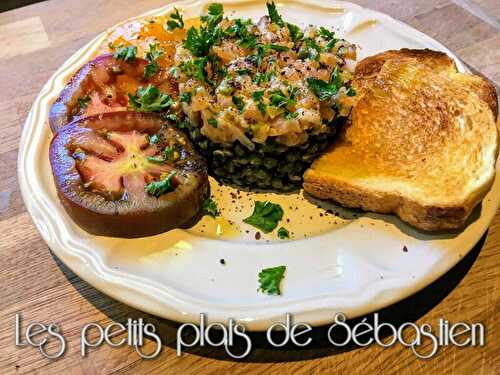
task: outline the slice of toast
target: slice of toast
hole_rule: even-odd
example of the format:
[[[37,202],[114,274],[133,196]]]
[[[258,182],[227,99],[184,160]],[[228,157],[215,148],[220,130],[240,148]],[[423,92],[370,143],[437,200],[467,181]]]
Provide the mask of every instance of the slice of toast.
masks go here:
[[[401,219],[418,228],[425,230],[455,229],[463,226],[472,209],[481,201],[493,182],[498,149],[497,100],[495,88],[482,77],[457,72],[455,64],[446,54],[427,50],[402,50],[387,52],[361,61],[357,66],[354,84],[358,92],[358,101],[352,112],[350,123],[344,128],[330,150],[320,157],[304,175],[304,190],[314,196],[323,199],[333,199],[342,205],[382,213],[396,213]]]

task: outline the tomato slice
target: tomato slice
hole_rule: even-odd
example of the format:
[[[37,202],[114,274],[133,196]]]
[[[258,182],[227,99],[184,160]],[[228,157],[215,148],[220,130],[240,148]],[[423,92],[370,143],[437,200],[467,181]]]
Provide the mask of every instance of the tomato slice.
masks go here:
[[[54,134],[62,127],[74,120],[83,117],[110,112],[127,111],[129,104],[129,94],[135,94],[139,87],[145,87],[151,84],[157,86],[162,93],[166,93],[173,96],[177,96],[177,88],[169,75],[162,71],[147,79],[144,76],[144,71],[149,62],[141,58],[136,58],[132,61],[116,60],[111,53],[98,57],[84,65],[70,80],[52,106],[49,113],[49,123]]]
[[[76,120],[63,128],[54,136],[50,148],[50,161],[59,198],[69,215],[83,228],[93,234],[124,237],[137,237],[160,233],[180,226],[193,218],[201,208],[208,186],[208,180],[205,162],[197,155],[187,137],[173,125],[167,123],[158,115],[133,112],[112,112]]]

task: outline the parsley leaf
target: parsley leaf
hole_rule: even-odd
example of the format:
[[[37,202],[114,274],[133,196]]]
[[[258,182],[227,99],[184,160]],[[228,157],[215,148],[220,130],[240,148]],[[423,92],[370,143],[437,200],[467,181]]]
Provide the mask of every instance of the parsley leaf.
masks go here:
[[[144,78],[148,79],[155,75],[159,71],[159,67],[157,63],[154,61],[146,65],[146,66],[144,69]]]
[[[280,287],[280,283],[284,276],[286,269],[286,265],[279,266],[270,268],[262,269],[258,276],[259,286],[259,290],[266,294],[273,295],[281,295]]]
[[[174,11],[175,12],[170,15],[171,20],[167,21],[167,28],[170,32],[171,31],[177,28],[181,29],[184,28],[184,23],[182,15],[180,14],[178,9],[174,7]]]
[[[234,24],[225,30],[225,33],[230,36],[239,39],[239,45],[244,48],[248,48],[252,49],[256,47],[257,41],[257,36],[253,34],[248,31],[248,26],[253,22],[250,20],[235,19]]]
[[[277,227],[278,223],[282,218],[284,213],[280,205],[271,203],[270,201],[260,202],[262,201],[255,201],[255,205],[254,210],[251,216],[243,220],[244,222],[262,230],[265,234],[273,231]]]
[[[164,119],[166,120],[175,122],[178,121],[178,118],[176,114],[174,113],[171,113],[167,114],[161,114],[160,116]]]
[[[212,30],[202,27],[199,29],[194,28],[196,27],[191,27],[187,32],[186,37],[184,41],[184,47],[190,51],[194,56],[199,57],[206,56],[209,52],[210,48],[219,41],[222,36],[222,31],[218,28]]]
[[[336,95],[342,85],[342,81],[338,70],[338,66],[333,70],[331,81],[329,82],[313,78],[307,78],[308,88],[322,101],[327,100]]]
[[[309,38],[305,40],[306,49],[307,57],[308,57],[312,60],[319,60],[320,54],[322,50],[320,46],[313,40]],[[299,54],[300,56],[300,51]]]
[[[270,97],[269,97],[271,105],[276,106],[274,107],[282,108],[295,104],[294,95],[295,97],[295,90],[290,89],[290,95],[288,98],[281,90],[277,89],[270,92]]]
[[[206,56],[209,52],[210,48],[222,38],[223,34],[222,30],[216,26],[223,20],[223,8],[222,4],[216,3],[212,3],[208,8],[208,14],[200,18],[205,25],[198,29],[191,27],[187,32],[183,45],[187,49],[195,56],[199,57]]]
[[[298,112],[286,112],[284,115],[285,119],[290,120],[297,118],[299,114]]]
[[[286,46],[279,45],[273,44],[264,44],[263,47],[266,50],[272,50],[280,52],[285,52],[289,50],[290,49]]]
[[[153,156],[147,157],[148,161],[159,164],[163,164],[167,162],[169,160],[173,160],[174,158],[174,151],[175,151],[173,147],[168,146],[161,152],[163,153],[159,156]]]
[[[205,29],[202,28],[198,30],[192,26],[188,31],[184,43],[184,47],[190,51],[193,55],[198,56],[203,56],[207,54],[212,45],[210,35],[207,34]]]
[[[149,144],[151,145],[158,144],[160,141],[160,136],[157,134],[152,134],[154,135],[149,136]]]
[[[88,105],[90,103],[91,99],[89,95],[87,95],[85,96],[77,99],[78,105],[81,109],[85,109]]]
[[[235,106],[236,106],[239,111],[243,111],[245,105],[243,100],[242,97],[238,96],[232,96],[232,101]]]
[[[287,23],[286,25],[289,31],[290,35],[291,38],[294,43],[303,38],[303,33],[298,26],[294,25],[290,23]]]
[[[149,44],[149,49],[146,53],[145,59],[149,62],[146,66],[144,70],[144,77],[147,79],[151,77],[156,74],[159,70],[159,67],[156,61],[164,52],[164,50],[160,48],[158,48],[158,43],[151,43],[153,44]]]
[[[207,15],[202,16],[200,17],[202,21],[206,23],[209,29],[213,29],[222,21],[223,17],[223,5],[220,3],[213,3],[209,5]]]
[[[248,75],[250,72],[250,70],[245,68],[240,68],[242,69],[237,69],[236,72],[239,76]]]
[[[282,227],[280,227],[277,233],[279,238],[282,239],[287,239],[291,236],[289,236],[289,232],[286,228]]]
[[[163,56],[164,51],[163,49],[158,47],[160,46],[156,42],[154,43],[149,44],[149,49],[146,53],[145,57],[147,61],[151,62],[156,61],[162,54]]]
[[[137,47],[135,46],[123,46],[118,48],[115,52],[113,56],[116,60],[120,60],[121,59],[127,62],[131,62],[135,60],[137,53]]]
[[[158,197],[169,192],[173,191],[175,188],[172,183],[172,178],[176,175],[176,171],[172,171],[163,179],[159,181],[154,181],[146,185],[145,189],[147,193],[153,196]]]
[[[324,38],[324,39],[329,40],[335,37],[333,32],[329,31],[329,30],[322,26],[321,26],[319,30],[319,35]]]
[[[334,32],[329,31],[329,30],[322,26],[319,31],[320,36],[324,38],[327,42],[327,43],[323,49],[323,51],[329,52],[335,45],[336,44],[338,40],[335,36]]]
[[[209,59],[205,56],[206,57],[199,58],[192,61],[188,61],[184,63],[182,63],[181,68],[184,73],[189,77],[192,77],[202,82],[207,82],[207,74],[205,68]]]
[[[275,74],[274,72],[270,71],[263,73],[258,72],[254,77],[253,82],[257,85],[259,85],[261,83],[269,82],[271,79]]]
[[[264,95],[264,90],[253,91],[252,96],[253,100],[257,102],[262,100]]]
[[[216,118],[211,118],[207,121],[208,123],[208,124],[215,128],[219,127],[218,126],[218,122]]]
[[[220,215],[216,202],[212,199],[210,198],[206,198],[208,199],[205,199],[202,205],[202,212],[214,218]]]
[[[263,103],[264,90],[257,90],[259,91],[254,91],[252,94],[252,99],[257,103],[257,107],[259,111],[263,114],[265,114],[266,110],[266,106],[264,102]]]
[[[185,92],[181,94],[180,94],[179,98],[180,102],[183,102],[188,104],[191,103],[192,95],[190,92]]]
[[[128,93],[129,99],[129,103],[131,107],[135,110],[139,112],[158,112],[169,108],[174,102],[169,95],[161,93],[157,87],[149,84],[146,88],[142,87],[139,87],[135,95]]]
[[[278,12],[275,4],[274,1],[270,3],[266,3],[267,8],[269,17],[272,23],[274,23],[278,25],[279,26],[284,26],[285,22],[283,20],[281,16]]]
[[[255,65],[260,66],[266,54],[269,50],[273,50],[279,52],[285,52],[289,50],[290,49],[288,47],[274,44],[258,44],[257,47],[257,52],[255,55],[249,56],[250,61],[254,63]]]

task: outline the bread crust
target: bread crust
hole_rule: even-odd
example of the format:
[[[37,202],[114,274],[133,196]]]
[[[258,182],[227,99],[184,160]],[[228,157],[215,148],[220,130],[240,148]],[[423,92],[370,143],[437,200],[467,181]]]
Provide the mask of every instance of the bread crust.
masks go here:
[[[311,195],[320,199],[333,200],[345,207],[359,209],[384,214],[395,214],[403,221],[419,229],[427,231],[436,231],[454,229],[458,229],[464,226],[473,209],[484,197],[492,185],[492,180],[476,195],[468,201],[468,204],[452,206],[424,205],[420,203],[406,198],[397,192],[389,193],[372,191],[368,193],[365,189],[350,184],[345,181],[330,179],[310,169],[305,174],[304,190]]]
[[[389,51],[361,60],[356,67],[354,85],[358,91],[358,105],[365,106],[352,116],[351,121],[341,133],[340,137],[328,152],[315,162],[304,176],[304,190],[317,198],[334,200],[343,206],[381,213],[394,213],[404,221],[422,230],[429,231],[456,229],[463,227],[474,208],[478,205],[490,189],[494,179],[496,159],[498,155],[498,130],[496,125],[493,134],[492,129],[498,115],[498,101],[495,87],[483,77],[457,73],[454,61],[444,53],[436,51],[403,49],[398,51]],[[377,95],[385,96],[388,92],[396,95],[405,93],[396,80],[394,85],[385,85],[380,72],[391,68],[397,76],[399,66],[407,66],[412,61],[421,69],[440,76],[436,80],[443,84],[449,78],[453,85],[462,85],[464,92],[478,94],[461,94],[460,99],[467,104],[471,101],[475,113],[491,112],[491,116],[487,114],[478,117],[489,128],[488,133],[470,133],[479,138],[470,143],[470,157],[476,158],[483,153],[477,150],[487,149],[492,157],[484,162],[485,166],[480,184],[464,194],[457,193],[457,199],[415,199],[399,182],[407,183],[410,188],[425,190],[418,179],[412,179],[412,174],[419,176],[418,168],[429,168],[429,163],[419,164],[417,159],[401,166],[408,170],[400,174],[385,173],[385,169],[391,169],[391,161],[395,154],[394,150],[382,149],[382,154],[366,155],[375,152],[369,142],[379,142],[380,136],[372,136],[383,127],[371,129],[369,109],[376,101]],[[446,138],[457,136],[456,125],[445,114],[449,113],[446,100],[436,99],[433,91],[416,88],[423,96],[430,95],[428,99],[437,106],[436,112],[420,106],[401,108],[401,112],[408,111],[421,117],[420,125],[425,133],[409,133],[408,137],[416,136],[416,140],[411,145],[418,149],[419,143],[434,142],[434,132],[445,132],[435,142],[444,142],[444,147],[451,147],[450,154],[464,152],[463,148],[458,152],[453,151],[453,141]],[[391,133],[391,127],[404,125],[405,116],[387,119],[388,136],[405,134],[399,129]],[[357,167],[351,159],[361,160],[366,157],[370,160],[365,166]],[[352,126],[357,127],[349,136],[366,137],[362,142],[355,143],[346,133],[353,131]],[[429,180],[445,186],[447,175]],[[403,148],[410,143],[403,141],[401,152],[409,151],[410,158],[417,152]],[[386,179],[386,185],[371,185],[365,181],[379,181]],[[440,116],[439,120],[427,122],[429,116]],[[457,169],[451,164],[447,173],[456,173]],[[434,154],[441,152],[437,146],[432,149]],[[430,174],[439,170],[439,166],[430,170]],[[462,142],[460,131],[456,142]],[[363,170],[367,166],[378,170]],[[472,175],[467,174],[464,180],[470,179]],[[489,135],[494,138],[486,144]],[[452,186],[448,193],[454,195]],[[390,60],[392,65],[383,67]],[[427,145],[422,143],[422,148],[426,150]],[[383,73],[390,77],[391,71]],[[358,127],[367,126],[366,131]],[[422,161],[428,156],[423,153]],[[472,126],[482,127],[483,123]],[[400,103],[395,99],[395,107]],[[373,119],[379,123],[380,117]],[[437,161],[446,160],[438,157]],[[435,157],[430,153],[429,159]],[[478,167],[477,163],[470,168]]]

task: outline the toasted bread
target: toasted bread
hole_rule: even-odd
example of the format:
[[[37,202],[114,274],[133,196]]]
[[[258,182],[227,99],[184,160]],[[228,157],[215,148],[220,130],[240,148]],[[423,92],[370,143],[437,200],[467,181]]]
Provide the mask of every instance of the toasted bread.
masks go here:
[[[463,226],[472,209],[481,201],[493,182],[498,149],[497,100],[495,88],[482,77],[457,72],[455,64],[446,54],[427,50],[401,50],[384,53],[361,61],[357,66],[354,84],[358,91],[358,101],[352,112],[351,119],[330,149],[307,170],[304,177],[304,191],[322,199],[332,199],[343,205],[381,213],[396,213],[401,219],[418,228],[425,230],[455,229]]]

